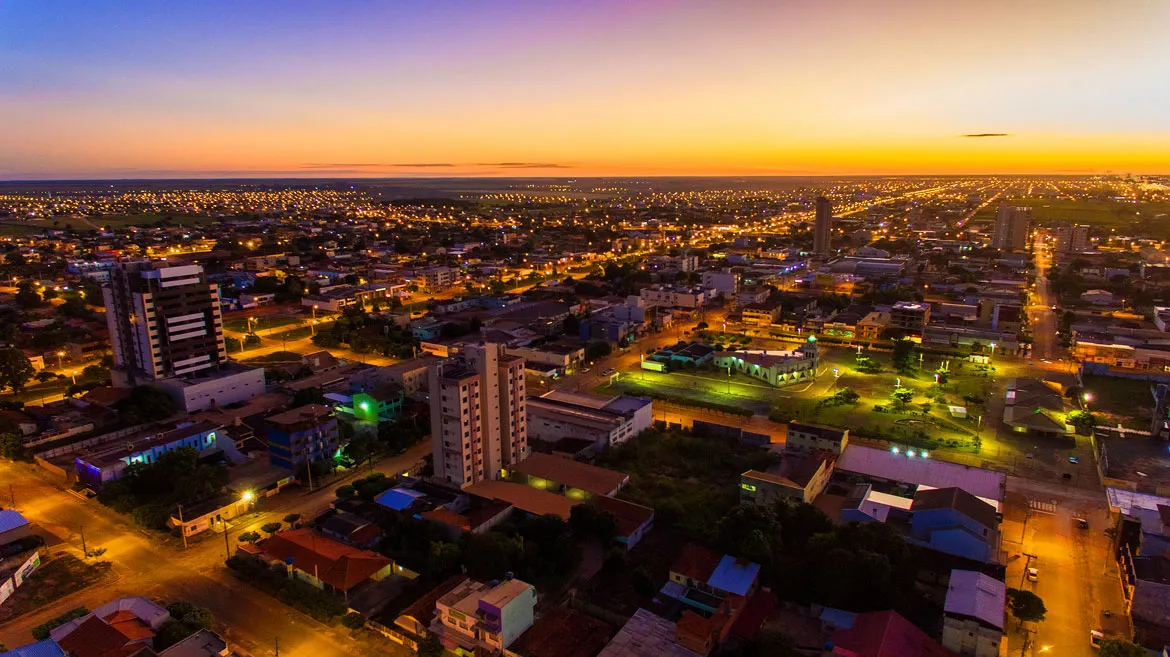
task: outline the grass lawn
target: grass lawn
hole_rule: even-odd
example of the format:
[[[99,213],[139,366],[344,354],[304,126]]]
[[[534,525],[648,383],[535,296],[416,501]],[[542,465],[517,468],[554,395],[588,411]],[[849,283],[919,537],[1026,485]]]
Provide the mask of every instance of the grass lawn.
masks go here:
[[[271,316],[261,316],[252,322],[253,328],[258,331],[265,330],[274,329],[286,326],[297,325],[307,320],[301,317]],[[244,317],[232,317],[224,321],[224,328],[227,330],[240,333],[244,333],[248,331],[249,325],[248,319]]]
[[[277,351],[270,353],[241,361],[246,364],[259,364],[277,362],[299,361],[303,355],[298,353],[289,351]]]
[[[747,376],[739,375],[732,377],[729,387],[726,377],[719,378],[673,373],[666,374],[646,371],[647,372],[624,373],[618,381],[603,384],[594,389],[597,393],[606,395],[623,394],[638,396],[648,396],[665,401],[720,410],[737,409],[754,413],[766,413],[775,394],[772,390],[755,386]]]
[[[631,482],[621,492],[621,498],[656,508],[656,518],[668,525],[676,525],[693,536],[702,536],[711,531],[722,517],[739,502],[739,474],[750,469],[765,470],[777,457],[764,450],[727,439],[694,436],[688,432],[650,430],[616,449],[605,452],[598,465],[629,473]]]
[[[1014,205],[1032,207],[1034,222],[1064,221],[1091,225],[1100,228],[1114,228],[1126,234],[1140,233],[1156,238],[1170,238],[1170,203],[1130,203],[1106,200],[1022,199],[1011,200]]]
[[[1089,411],[1102,416],[1101,423],[1113,426],[1120,423],[1125,427],[1144,430],[1148,429],[1154,406],[1149,382],[1112,377],[1094,376],[1084,376],[1084,391],[1092,396],[1089,406]]]
[[[56,600],[97,583],[108,577],[111,569],[111,562],[101,561],[90,563],[84,562],[69,554],[58,554],[40,566],[29,578],[0,608],[0,622],[37,610]]]

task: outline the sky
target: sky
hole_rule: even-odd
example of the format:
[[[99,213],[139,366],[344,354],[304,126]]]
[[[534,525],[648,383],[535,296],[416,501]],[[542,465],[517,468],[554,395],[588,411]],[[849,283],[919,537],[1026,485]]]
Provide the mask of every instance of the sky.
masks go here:
[[[0,0],[0,180],[211,177],[801,175],[1036,173],[1170,173],[1170,3],[1165,0],[401,0],[248,0],[177,2],[126,0]]]

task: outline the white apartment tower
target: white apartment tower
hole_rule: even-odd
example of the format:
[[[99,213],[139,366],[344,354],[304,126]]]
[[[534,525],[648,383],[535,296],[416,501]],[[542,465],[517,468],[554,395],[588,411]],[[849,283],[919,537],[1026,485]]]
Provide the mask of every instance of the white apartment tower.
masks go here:
[[[430,389],[432,444],[435,476],[460,487],[480,481],[499,478],[502,471],[526,457],[528,453],[527,435],[526,392],[523,358],[506,355],[502,344],[468,345],[461,354],[433,365],[430,375]]]
[[[1031,225],[1031,207],[1015,207],[1007,205],[1001,205],[998,210],[995,228],[992,241],[992,248],[1008,251],[1026,251],[1028,246],[1027,240]]]
[[[146,261],[121,262],[112,270],[109,283],[103,290],[116,374],[124,379],[121,383],[130,385],[172,377],[198,374],[206,370],[216,370],[228,359],[223,335],[219,287],[207,281],[201,265],[172,266]]]

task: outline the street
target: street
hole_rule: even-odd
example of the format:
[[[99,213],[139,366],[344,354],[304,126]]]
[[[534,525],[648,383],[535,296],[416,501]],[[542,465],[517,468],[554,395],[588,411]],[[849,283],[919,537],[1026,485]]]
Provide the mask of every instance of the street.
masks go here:
[[[1006,583],[1008,587],[1030,590],[1042,598],[1047,609],[1046,619],[1035,626],[1035,634],[1029,640],[1028,652],[1024,652],[1025,633],[1010,615],[1006,618],[1010,654],[1046,654],[1075,657],[1088,657],[1097,654],[1088,641],[1091,629],[1104,630],[1107,635],[1130,637],[1117,562],[1109,554],[1110,539],[1103,531],[1111,525],[1103,493],[1099,488],[1093,491],[1070,488],[1009,476],[1002,534],[1002,545],[1008,560]],[[1030,566],[1039,570],[1038,582],[1026,581],[1025,569]],[[1086,518],[1089,522],[1088,529],[1079,528],[1074,518]],[[1103,614],[1107,609],[1113,614],[1108,617]]]
[[[30,629],[77,606],[92,608],[119,596],[140,595],[169,602],[182,599],[210,609],[226,638],[258,657],[273,654],[275,638],[279,637],[281,654],[309,657],[369,653],[345,628],[324,626],[235,578],[222,564],[225,553],[223,534],[209,532],[197,538],[184,550],[180,541],[134,527],[131,521],[93,500],[83,501],[67,493],[34,465],[0,461],[0,480],[12,483],[18,509],[44,533],[49,550],[66,550],[81,557],[81,531],[88,549],[106,548],[104,559],[113,562],[114,581],[87,588],[0,626],[0,642],[12,647],[32,641]],[[260,512],[243,517],[230,527],[229,543],[234,551],[236,536],[243,531],[255,531],[266,522],[278,521],[288,514],[299,513],[307,519],[325,510],[334,498],[333,490],[343,482],[371,471],[365,467],[312,492],[290,489],[273,498],[259,502]],[[430,443],[422,442],[401,455],[377,462],[372,469],[392,474],[400,472],[430,451]],[[407,656],[411,652],[389,642],[380,642],[378,653]]]

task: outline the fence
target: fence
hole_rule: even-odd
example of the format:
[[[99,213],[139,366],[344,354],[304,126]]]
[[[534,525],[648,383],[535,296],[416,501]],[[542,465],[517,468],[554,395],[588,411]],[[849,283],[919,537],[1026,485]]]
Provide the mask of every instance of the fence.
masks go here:
[[[7,600],[25,581],[41,564],[40,554],[39,549],[23,563],[12,576],[8,577],[3,583],[0,583],[0,604]]]
[[[396,629],[381,624],[375,621],[366,619],[366,627],[380,634],[397,643],[417,652],[419,644],[417,640]]]

